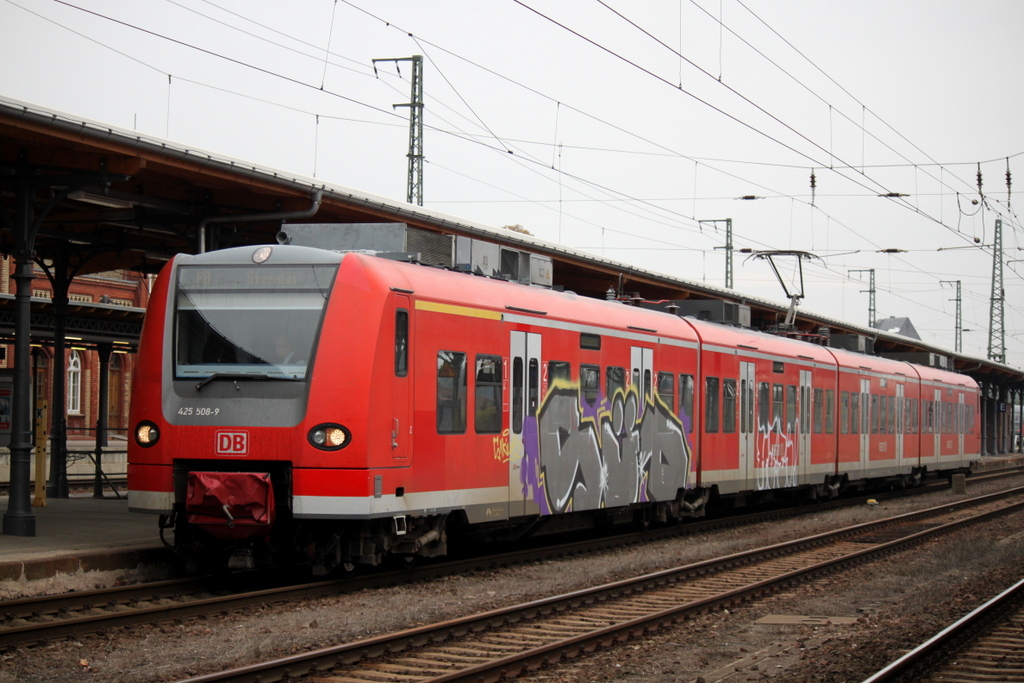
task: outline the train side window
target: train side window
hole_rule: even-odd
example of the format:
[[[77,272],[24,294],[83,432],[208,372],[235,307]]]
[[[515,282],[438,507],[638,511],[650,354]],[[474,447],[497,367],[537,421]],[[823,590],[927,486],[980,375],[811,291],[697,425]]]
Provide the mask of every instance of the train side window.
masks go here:
[[[557,380],[561,380],[567,383],[571,383],[571,363],[563,361],[548,361],[548,378],[549,386]]]
[[[911,399],[911,432],[917,434],[919,431],[919,399]]]
[[[437,408],[436,425],[439,434],[463,434],[466,428],[466,391],[467,387],[466,366],[466,354],[452,351],[439,351],[437,357]]]
[[[896,409],[897,397],[890,397],[888,404],[887,431],[891,434],[896,432]]]
[[[659,372],[657,376],[657,393],[663,403],[671,409],[675,406],[675,374],[667,372]]]
[[[820,388],[813,388],[813,433],[817,434],[821,434],[823,429],[823,412],[824,390]]]
[[[787,385],[787,402],[786,406],[787,412],[787,432],[794,435],[797,431],[797,387],[793,385]]]
[[[772,388],[772,426],[778,434],[784,432],[784,386],[781,384],[774,384]]]
[[[850,421],[850,433],[854,434],[858,434],[861,432],[860,425],[860,392],[851,392],[850,397],[851,404]]]
[[[502,429],[502,417],[501,413],[502,399],[502,359],[498,356],[491,356],[477,355],[476,360],[475,391],[475,431],[479,434],[500,434]]]
[[[717,433],[719,430],[719,378],[715,377],[706,377],[705,419],[705,431],[708,433]]]
[[[736,429],[736,379],[723,379],[722,409],[722,433],[735,433]]]
[[[606,395],[610,401],[618,391],[624,391],[625,387],[625,369],[621,367],[616,367],[610,366],[606,368]]]
[[[409,315],[407,309],[397,309],[395,323],[395,375],[399,377],[405,377],[408,373],[408,347]]]
[[[580,386],[584,401],[592,407],[596,405],[598,398],[600,387],[600,370],[599,366],[591,365],[580,365]]]
[[[849,405],[850,397],[848,391],[842,391],[840,394],[840,434],[849,434]]]
[[[870,394],[870,434],[878,434],[879,418],[878,402],[879,396],[875,394]]]
[[[512,376],[512,429],[515,434],[521,434],[523,425],[523,400],[524,378],[523,360],[520,356],[513,359]]]
[[[694,392],[694,379],[692,375],[688,374],[679,374],[679,409],[680,415],[686,418],[685,422],[688,433],[692,433],[694,416],[693,408]]]
[[[888,432],[887,409],[888,397],[884,395],[879,395],[879,433],[884,434]]]
[[[825,391],[825,434],[834,434],[835,408],[835,402],[834,398],[835,392],[832,388]]]
[[[758,425],[759,432],[764,433],[768,433],[771,429],[770,421],[771,407],[770,383],[762,382],[758,384],[758,416],[759,420]]]
[[[535,358],[529,359],[527,383],[527,399],[528,403],[527,410],[528,417],[536,417],[538,408],[540,388],[540,382],[539,361]]]

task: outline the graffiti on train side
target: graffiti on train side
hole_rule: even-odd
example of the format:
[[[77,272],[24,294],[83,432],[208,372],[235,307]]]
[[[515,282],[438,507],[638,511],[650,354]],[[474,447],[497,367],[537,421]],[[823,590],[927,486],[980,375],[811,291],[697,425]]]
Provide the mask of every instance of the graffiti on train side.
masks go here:
[[[532,423],[537,438],[524,440],[527,445],[521,477],[525,497],[535,500],[543,512],[565,512],[622,506],[637,502],[674,500],[679,490],[685,488],[691,461],[691,452],[680,419],[658,399],[653,397],[642,403],[636,389],[617,390],[611,398],[602,397],[592,405],[580,397],[579,385],[557,380],[552,385]]]
[[[760,425],[755,445],[755,468],[757,490],[763,490],[793,487],[797,485],[796,451],[794,442],[789,433],[783,431],[780,417],[776,416],[772,423]]]

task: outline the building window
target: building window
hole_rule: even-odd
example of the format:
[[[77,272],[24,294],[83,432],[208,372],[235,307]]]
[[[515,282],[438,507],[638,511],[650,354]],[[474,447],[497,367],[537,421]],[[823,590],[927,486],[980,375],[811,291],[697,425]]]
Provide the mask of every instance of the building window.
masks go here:
[[[82,367],[81,356],[77,350],[72,350],[69,359],[67,371],[67,412],[70,414],[81,414],[81,373]]]

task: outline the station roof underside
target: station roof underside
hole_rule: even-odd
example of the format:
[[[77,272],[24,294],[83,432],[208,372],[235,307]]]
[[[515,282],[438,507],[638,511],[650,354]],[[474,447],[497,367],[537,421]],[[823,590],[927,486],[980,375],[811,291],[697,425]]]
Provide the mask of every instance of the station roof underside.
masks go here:
[[[282,220],[254,217],[258,214],[310,211],[319,190],[323,197],[315,214],[301,222],[330,223],[398,223],[432,232],[471,237],[552,258],[554,284],[581,295],[603,298],[609,288],[650,300],[715,299],[750,305],[752,327],[763,329],[784,320],[788,306],[594,256],[516,232],[475,223],[416,206],[233,159],[6,98],[0,97],[0,253],[13,254],[19,182],[31,188],[33,218],[39,222],[35,243],[36,260],[42,264],[66,263],[69,276],[124,269],[153,274],[176,253],[197,253],[201,231],[211,248],[274,243]],[[951,357],[954,368],[985,382],[1024,383],[1024,372],[989,360],[960,355],[912,339],[797,311],[796,328],[811,335],[826,326],[835,334],[855,334],[874,339],[875,352],[926,352]],[[98,305],[76,307],[72,314],[89,342],[131,337],[141,324],[141,310]],[[52,337],[52,324],[45,323],[53,304],[33,299],[33,336]],[[13,297],[0,294],[0,336],[13,336]]]

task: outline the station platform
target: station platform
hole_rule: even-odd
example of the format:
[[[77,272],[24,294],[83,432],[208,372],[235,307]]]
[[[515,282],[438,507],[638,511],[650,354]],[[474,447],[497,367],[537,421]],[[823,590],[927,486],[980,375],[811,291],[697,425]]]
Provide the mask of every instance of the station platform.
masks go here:
[[[0,581],[26,582],[49,578],[58,574],[81,574],[100,571],[121,571],[142,566],[166,564],[171,554],[160,542],[157,517],[152,515],[129,513],[127,498],[118,499],[110,494],[105,498],[94,498],[90,494],[73,496],[67,499],[47,499],[47,507],[32,507],[36,520],[36,535],[32,537],[0,535]],[[0,512],[7,513],[8,498],[0,499]]]

